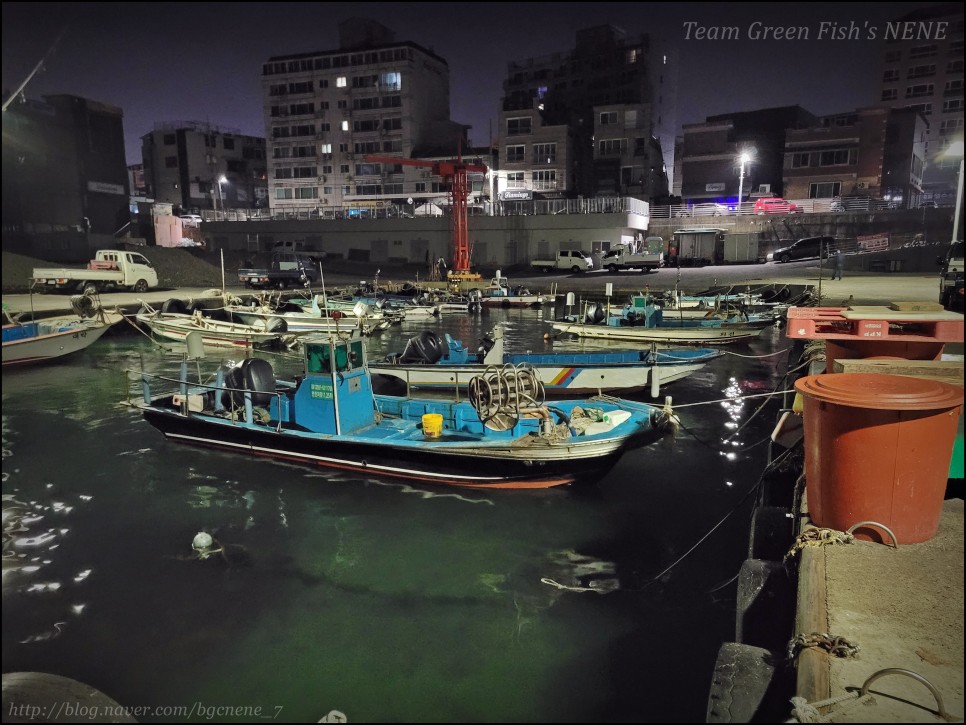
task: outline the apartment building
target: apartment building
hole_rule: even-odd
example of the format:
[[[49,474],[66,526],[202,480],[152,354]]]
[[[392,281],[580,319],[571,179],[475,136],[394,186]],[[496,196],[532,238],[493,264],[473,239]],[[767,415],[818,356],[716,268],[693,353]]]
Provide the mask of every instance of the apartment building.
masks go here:
[[[445,195],[438,178],[433,178],[425,169],[366,159],[370,156],[412,158],[417,154],[454,156],[467,146],[467,127],[450,120],[449,66],[442,57],[410,41],[396,41],[392,30],[371,19],[353,18],[339,24],[339,47],[333,50],[273,57],[263,64],[263,98],[267,137],[269,200],[273,215],[336,208],[398,204],[428,196]]]
[[[928,126],[922,114],[916,109],[893,109],[875,107],[822,117],[808,128],[792,129],[787,132],[784,159],[784,193],[791,199],[829,199],[842,196],[862,196],[889,201],[896,206],[917,207],[921,197],[926,135]]]
[[[158,202],[167,203],[184,212],[205,210],[222,211],[251,209],[265,206],[267,194],[266,147],[265,138],[245,135],[239,131],[196,121],[178,121],[158,124],[155,129],[141,137],[143,170],[148,195]]]
[[[573,50],[509,63],[499,118],[500,192],[515,198],[528,191],[538,198],[609,195],[630,196],[650,200],[667,196],[669,172],[664,163],[674,163],[674,94],[668,54],[649,36],[629,37],[624,30],[608,24],[578,31]]]
[[[885,27],[880,103],[888,108],[911,108],[919,111],[928,122],[923,179],[923,200],[948,205],[954,205],[959,159],[945,154],[951,142],[963,140],[964,114],[964,6],[955,3],[921,8],[897,19]]]

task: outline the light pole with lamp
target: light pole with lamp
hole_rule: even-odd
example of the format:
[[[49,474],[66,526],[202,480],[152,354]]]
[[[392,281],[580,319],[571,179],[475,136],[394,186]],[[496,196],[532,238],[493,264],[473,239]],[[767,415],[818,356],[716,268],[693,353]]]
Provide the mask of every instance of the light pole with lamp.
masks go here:
[[[228,181],[227,177],[223,174],[218,177],[217,182],[218,197],[220,210],[223,214],[225,210],[223,194],[222,189],[222,184],[227,183]]]
[[[745,165],[751,161],[751,156],[747,153],[742,153],[739,157],[740,168],[739,179],[738,201],[736,208],[736,215],[741,213],[740,207],[741,207],[743,192],[743,183],[745,172]]]
[[[964,186],[964,141],[956,141],[951,143],[943,155],[947,157],[954,158],[958,156],[960,159],[956,200],[951,243],[957,243],[959,236],[959,223],[962,205]]]

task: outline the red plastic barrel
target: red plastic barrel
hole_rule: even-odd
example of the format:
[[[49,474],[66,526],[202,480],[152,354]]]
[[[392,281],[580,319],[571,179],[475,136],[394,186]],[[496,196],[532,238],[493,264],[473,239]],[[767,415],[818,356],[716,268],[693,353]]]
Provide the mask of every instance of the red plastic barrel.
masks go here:
[[[879,374],[829,373],[797,379],[795,387],[803,395],[806,488],[809,514],[815,526],[843,531],[863,521],[875,521],[888,527],[902,544],[924,542],[937,533],[964,393],[962,388],[945,383],[920,378]],[[874,527],[863,527],[855,532],[858,538],[889,542],[889,536]]]

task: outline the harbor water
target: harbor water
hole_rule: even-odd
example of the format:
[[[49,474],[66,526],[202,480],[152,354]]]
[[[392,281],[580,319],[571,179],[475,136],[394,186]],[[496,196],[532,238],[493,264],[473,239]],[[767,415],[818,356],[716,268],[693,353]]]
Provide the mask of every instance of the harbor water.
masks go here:
[[[658,403],[671,394],[683,426],[675,435],[628,453],[596,486],[535,491],[485,491],[432,487],[325,472],[169,443],[121,401],[137,391],[125,370],[179,371],[181,352],[164,352],[140,335],[112,335],[63,363],[3,373],[3,672],[50,672],[89,684],[133,710],[141,722],[249,722],[255,719],[314,723],[336,710],[352,722],[686,722],[703,721],[717,649],[734,638],[734,579],[746,554],[754,485],[766,463],[770,433],[782,398],[746,397],[784,388],[790,343],[776,326],[749,344],[734,345],[688,378],[663,387]],[[552,309],[492,311],[403,324],[370,339],[371,357],[401,350],[408,338],[427,328],[462,340],[471,350],[496,323],[504,323],[507,352],[581,348],[577,340],[544,341]],[[226,553],[199,560],[190,545],[201,530],[210,533]],[[279,378],[299,371],[297,361],[272,358]],[[210,350],[205,366],[227,356]],[[650,402],[648,390],[627,397]]]

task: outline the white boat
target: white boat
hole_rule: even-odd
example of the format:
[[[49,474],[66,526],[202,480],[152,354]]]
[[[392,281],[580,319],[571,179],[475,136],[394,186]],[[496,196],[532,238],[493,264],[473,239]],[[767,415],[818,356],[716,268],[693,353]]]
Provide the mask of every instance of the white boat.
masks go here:
[[[403,352],[368,362],[374,380],[392,387],[429,390],[444,392],[464,391],[472,378],[506,365],[527,366],[542,384],[548,395],[591,394],[605,392],[627,392],[651,387],[652,394],[656,394],[661,384],[681,379],[704,367],[708,361],[724,353],[708,348],[628,350],[569,351],[505,353],[502,327],[497,325],[490,338],[485,339],[478,352],[471,352],[447,334],[442,338],[428,330],[411,339]],[[385,379],[381,376],[399,381],[401,386]]]
[[[22,321],[14,318],[5,307],[2,337],[2,367],[26,366],[54,360],[82,351],[98,340],[115,324],[123,319],[123,314],[105,311],[92,294],[74,296],[71,301],[77,315],[30,321]]]
[[[201,310],[197,309],[191,314],[164,312],[152,308],[142,301],[142,310],[136,316],[137,322],[151,329],[152,335],[168,340],[185,343],[190,332],[200,332],[205,346],[226,348],[287,347],[294,343],[297,336],[289,332],[284,321],[275,322],[268,326],[255,326],[237,322],[229,322],[212,319],[203,315]]]

